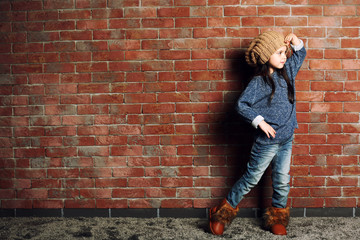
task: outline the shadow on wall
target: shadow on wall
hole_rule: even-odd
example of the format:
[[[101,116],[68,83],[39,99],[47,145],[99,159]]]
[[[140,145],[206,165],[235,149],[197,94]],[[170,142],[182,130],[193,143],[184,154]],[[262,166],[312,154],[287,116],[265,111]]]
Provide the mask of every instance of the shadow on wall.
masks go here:
[[[230,99],[228,103],[224,104],[223,115],[218,119],[216,131],[215,129],[214,141],[220,144],[224,149],[226,161],[223,166],[217,166],[224,171],[211,170],[212,177],[227,177],[226,184],[228,185],[215,197],[224,198],[234,183],[244,174],[252,146],[253,136],[256,130],[249,124],[244,121],[239,115],[236,110],[236,106],[237,100],[251,79],[254,74],[254,69],[249,66],[245,60],[245,53],[246,49],[242,49],[232,52],[228,59],[232,78],[238,84],[239,91],[234,92],[234,95],[229,97]],[[269,171],[267,171],[259,183],[246,197],[241,203],[239,207],[254,207],[262,209],[268,205],[265,201],[268,201],[270,196],[267,190],[271,187],[270,176]]]

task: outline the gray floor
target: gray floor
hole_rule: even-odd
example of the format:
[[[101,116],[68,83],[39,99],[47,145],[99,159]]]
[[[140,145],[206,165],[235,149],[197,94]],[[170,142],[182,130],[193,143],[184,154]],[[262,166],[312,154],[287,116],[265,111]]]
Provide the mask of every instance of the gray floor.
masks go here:
[[[308,240],[321,239],[344,239],[348,240],[353,239],[360,239],[360,218],[349,217],[345,218],[339,217],[335,218],[299,217],[293,217],[288,227],[288,236],[276,236],[262,229],[260,219],[252,218],[236,218],[233,223],[225,232],[223,236],[213,236],[208,231],[206,219],[156,218],[145,219],[137,218],[0,218],[0,239],[106,239],[124,239],[135,240],[142,239],[146,240],[153,239],[295,239]]]

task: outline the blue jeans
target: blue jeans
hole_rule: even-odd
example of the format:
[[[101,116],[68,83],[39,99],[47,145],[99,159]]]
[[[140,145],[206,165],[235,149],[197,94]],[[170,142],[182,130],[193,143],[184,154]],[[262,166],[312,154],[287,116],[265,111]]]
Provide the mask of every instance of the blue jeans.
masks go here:
[[[272,185],[273,189],[272,202],[272,206],[279,208],[285,208],[287,204],[287,201],[290,188],[289,181],[290,183],[290,174],[289,176],[291,157],[293,136],[282,143],[266,145],[259,144],[255,142],[252,148],[249,162],[248,162],[246,171],[242,177],[236,182],[228,194],[226,198],[230,205],[235,208],[243,198],[259,181],[270,164],[272,167]]]

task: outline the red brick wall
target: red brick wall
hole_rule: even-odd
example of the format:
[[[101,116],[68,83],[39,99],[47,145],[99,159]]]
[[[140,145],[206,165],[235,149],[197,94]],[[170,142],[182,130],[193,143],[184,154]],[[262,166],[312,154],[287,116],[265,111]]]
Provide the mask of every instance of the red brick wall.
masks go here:
[[[266,30],[275,29],[284,33],[295,32],[305,43],[309,53],[297,78],[298,116],[299,128],[296,132],[292,163],[291,193],[288,204],[292,207],[355,207],[360,205],[359,157],[360,65],[359,36],[360,12],[360,0],[106,0],[35,0],[31,1],[0,1],[0,26],[0,199],[1,208],[203,208],[211,206],[224,196],[235,180],[243,172],[250,141],[249,126],[240,123],[232,107],[241,90],[240,80],[248,73],[247,69],[236,69],[243,63],[237,57],[253,37]],[[253,190],[242,203],[242,207],[257,207],[261,199],[268,203],[271,191],[268,173],[258,188]]]

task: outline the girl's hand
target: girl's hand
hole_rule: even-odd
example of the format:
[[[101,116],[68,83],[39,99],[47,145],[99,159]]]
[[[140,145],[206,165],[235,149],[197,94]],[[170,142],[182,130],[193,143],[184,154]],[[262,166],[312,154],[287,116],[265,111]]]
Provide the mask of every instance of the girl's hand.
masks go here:
[[[262,131],[266,134],[269,139],[271,135],[272,138],[275,138],[276,131],[267,123],[265,121],[261,121],[263,122],[259,122],[261,123],[258,125]]]
[[[297,36],[295,34],[291,33],[289,34],[285,37],[285,42],[288,46],[289,44],[290,43],[295,46],[301,43]]]

